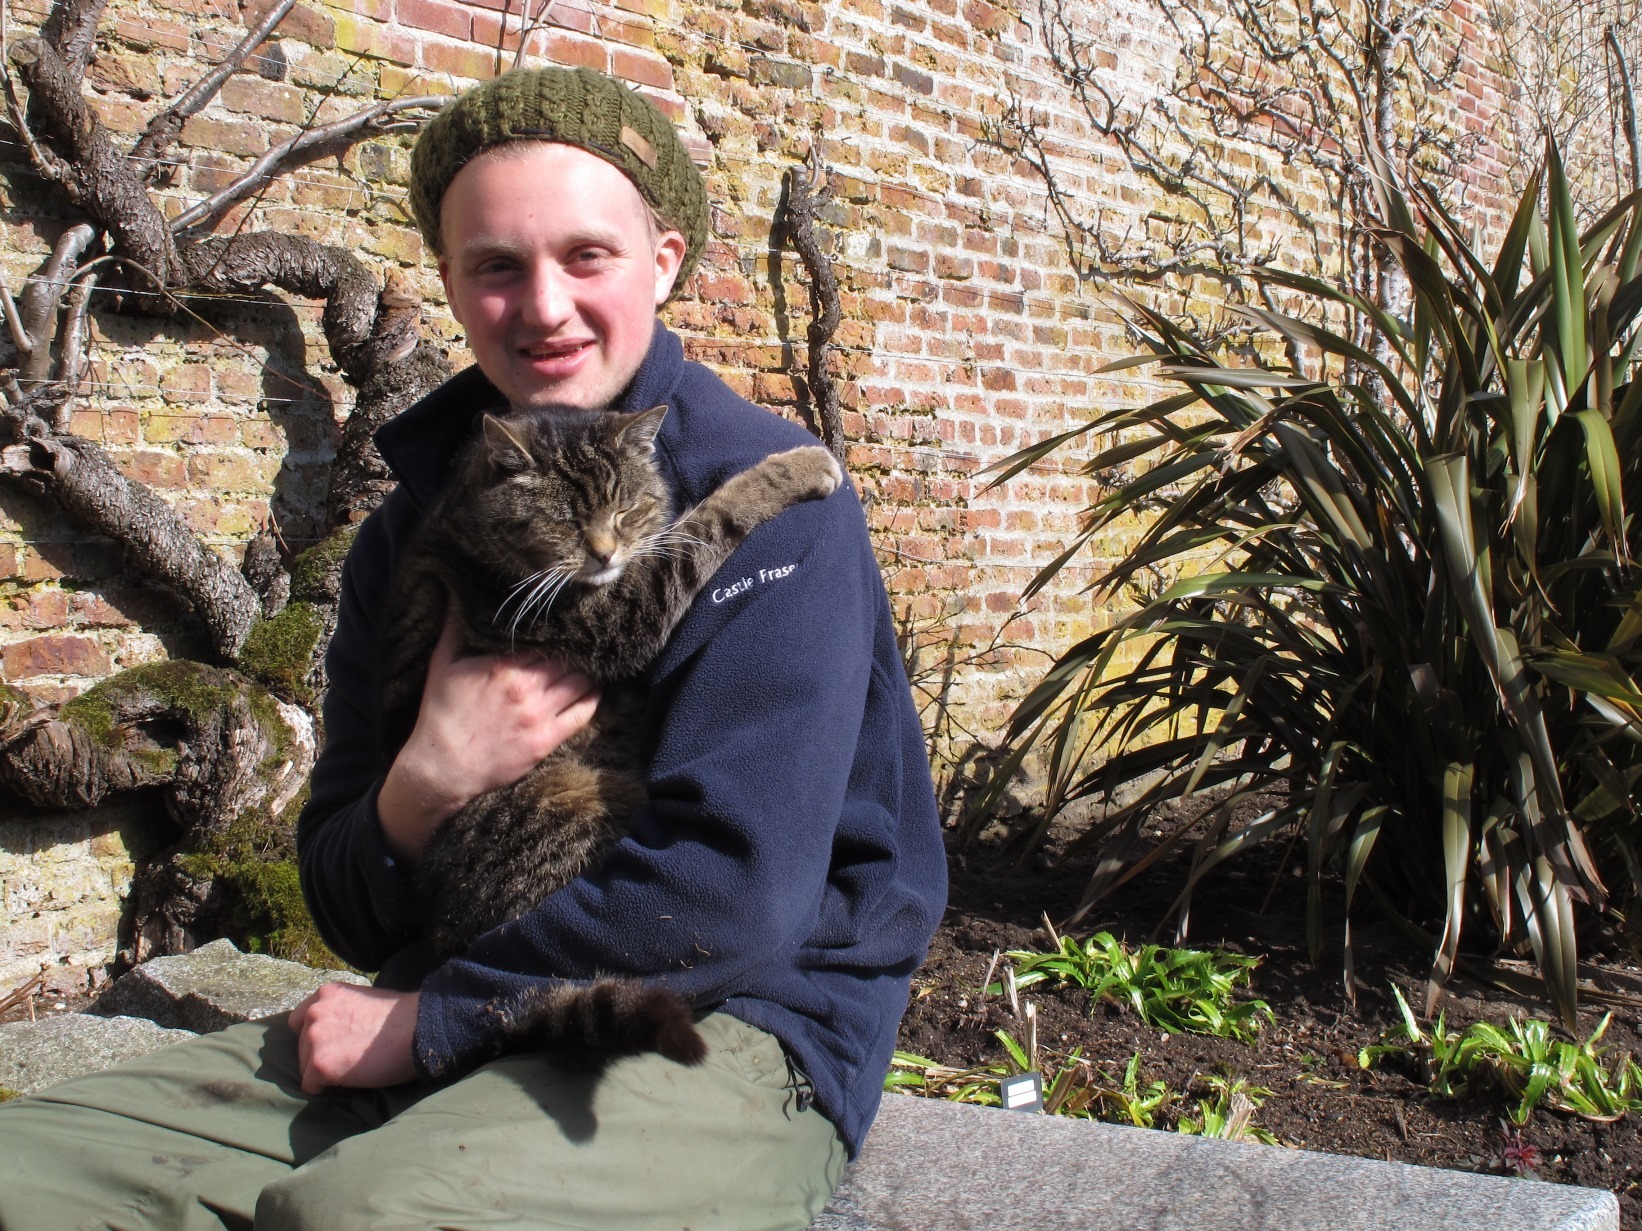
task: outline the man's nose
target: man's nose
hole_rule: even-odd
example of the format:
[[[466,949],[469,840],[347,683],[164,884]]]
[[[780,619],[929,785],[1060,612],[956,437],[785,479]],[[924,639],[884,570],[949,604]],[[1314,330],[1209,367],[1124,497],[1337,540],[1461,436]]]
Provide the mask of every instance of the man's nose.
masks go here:
[[[551,329],[563,324],[573,311],[567,276],[552,262],[542,262],[533,271],[526,302],[523,307],[529,323]]]

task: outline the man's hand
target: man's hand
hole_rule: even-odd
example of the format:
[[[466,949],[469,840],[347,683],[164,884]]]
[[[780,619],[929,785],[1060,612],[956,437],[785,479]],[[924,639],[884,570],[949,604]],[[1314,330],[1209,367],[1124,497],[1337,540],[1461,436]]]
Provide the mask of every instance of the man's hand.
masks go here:
[[[453,616],[445,627],[431,657],[416,727],[391,768],[378,797],[378,812],[391,847],[403,858],[417,856],[440,823],[478,795],[516,781],[591,719],[600,698],[590,679],[538,654],[458,657],[459,632]]]
[[[322,986],[293,1010],[288,1021],[297,1035],[302,1091],[313,1096],[330,1087],[383,1088],[416,1079],[412,1045],[419,1003],[419,992],[397,992],[332,982]]]

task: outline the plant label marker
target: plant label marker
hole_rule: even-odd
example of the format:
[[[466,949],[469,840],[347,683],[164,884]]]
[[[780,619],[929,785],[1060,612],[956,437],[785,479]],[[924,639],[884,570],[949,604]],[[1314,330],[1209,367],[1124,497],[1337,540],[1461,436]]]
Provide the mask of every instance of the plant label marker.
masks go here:
[[[1028,1112],[1043,1112],[1043,1088],[1041,1074],[1035,1071],[1030,1071],[1023,1074],[998,1080],[1001,1106],[1006,1110]]]

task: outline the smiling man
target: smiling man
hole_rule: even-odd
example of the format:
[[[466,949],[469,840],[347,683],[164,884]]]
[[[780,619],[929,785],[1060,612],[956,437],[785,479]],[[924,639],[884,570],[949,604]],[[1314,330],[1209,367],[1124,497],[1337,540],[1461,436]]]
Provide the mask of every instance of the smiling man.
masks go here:
[[[705,188],[671,125],[651,104],[611,79],[578,69],[513,72],[459,98],[421,136],[413,160],[412,205],[477,364],[382,428],[377,441],[401,483],[361,528],[344,570],[342,605],[328,660],[327,737],[298,834],[303,882],[315,919],[338,954],[379,975],[374,988],[330,984],[286,1018],[240,1026],[0,1107],[0,1227],[26,1231],[103,1226],[162,1228],[804,1228],[871,1124],[908,988],[945,900],[944,860],[923,746],[861,510],[850,490],[790,509],[752,533],[684,619],[650,672],[648,797],[625,838],[598,867],[441,964],[420,934],[427,914],[407,874],[438,824],[480,793],[515,780],[588,720],[598,701],[588,681],[539,658],[459,657],[449,631],[435,651],[414,732],[390,763],[379,743],[377,664],[393,567],[483,412],[521,408],[639,409],[668,404],[656,454],[680,509],[769,454],[814,441],[798,427],[747,404],[684,352],[655,316],[698,262],[708,233]],[[514,996],[608,973],[653,980],[693,1003],[709,1056],[695,1068],[641,1054],[590,1072],[546,1051],[505,1052],[496,1021]]]

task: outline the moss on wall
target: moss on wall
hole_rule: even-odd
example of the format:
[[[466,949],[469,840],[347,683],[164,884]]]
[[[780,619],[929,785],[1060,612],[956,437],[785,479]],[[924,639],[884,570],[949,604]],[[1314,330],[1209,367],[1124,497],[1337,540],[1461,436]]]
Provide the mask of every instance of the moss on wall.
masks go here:
[[[290,567],[292,597],[296,600],[317,603],[335,600],[343,561],[357,534],[358,525],[349,525],[337,529],[319,543],[296,556]]]
[[[249,634],[237,660],[241,669],[282,697],[305,707],[312,708],[317,698],[308,682],[316,653],[325,631],[325,619],[312,603],[297,601],[291,603],[275,617],[258,621]]]
[[[203,836],[201,848],[178,857],[183,870],[196,879],[212,879],[223,893],[228,908],[222,922],[227,933],[244,951],[265,953],[319,968],[344,969],[348,966],[325,945],[309,913],[300,888],[294,841],[296,819],[307,800],[306,787],[274,822],[256,815],[239,818],[224,830]]]

